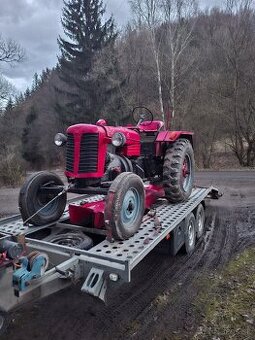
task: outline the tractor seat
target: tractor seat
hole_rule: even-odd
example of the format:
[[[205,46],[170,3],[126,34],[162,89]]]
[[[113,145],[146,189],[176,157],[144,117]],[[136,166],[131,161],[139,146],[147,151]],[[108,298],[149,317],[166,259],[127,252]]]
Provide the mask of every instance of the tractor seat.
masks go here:
[[[157,132],[159,131],[164,127],[164,123],[163,122],[158,120],[155,120],[151,122],[145,121],[139,124],[139,129],[142,131],[140,132],[145,131]]]
[[[164,127],[164,123],[162,121],[156,120],[158,121],[153,121],[151,122],[145,121],[141,123],[138,127],[140,132],[141,140],[141,154],[147,156],[152,155],[150,156],[154,156],[156,152],[156,147],[155,140],[157,136],[159,131]]]

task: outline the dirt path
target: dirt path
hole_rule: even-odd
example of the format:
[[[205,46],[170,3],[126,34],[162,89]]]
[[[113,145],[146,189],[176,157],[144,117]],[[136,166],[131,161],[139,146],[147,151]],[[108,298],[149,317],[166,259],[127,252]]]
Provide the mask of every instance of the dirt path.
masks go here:
[[[192,330],[196,327],[199,317],[194,309],[192,302],[198,294],[198,284],[204,276],[208,276],[218,268],[222,267],[234,254],[255,243],[255,172],[251,171],[243,172],[202,172],[197,174],[197,185],[208,185],[212,184],[224,191],[224,196],[218,201],[208,202],[207,217],[207,230],[203,241],[199,243],[194,254],[190,257],[183,255],[172,258],[155,251],[148,255],[133,272],[131,284],[125,284],[111,298],[110,306],[105,306],[91,297],[83,295],[77,285],[34,304],[30,304],[12,314],[13,322],[4,340],[25,339],[84,339],[188,339]]]

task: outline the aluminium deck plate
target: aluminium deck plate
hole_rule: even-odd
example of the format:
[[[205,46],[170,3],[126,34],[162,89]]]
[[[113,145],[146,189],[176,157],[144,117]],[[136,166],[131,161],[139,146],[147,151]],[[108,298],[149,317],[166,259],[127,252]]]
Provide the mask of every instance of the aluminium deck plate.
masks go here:
[[[157,216],[160,222],[160,227],[155,227],[154,218],[145,216],[144,221],[138,231],[132,237],[127,240],[110,242],[106,239],[87,251],[81,250],[77,253],[83,255],[85,262],[102,268],[106,266],[113,268],[122,265],[126,275],[129,279],[131,270],[162,240],[191,212],[205,199],[212,189],[212,187],[209,188],[198,188],[194,189],[188,201],[177,204],[169,204],[165,199],[160,199],[155,206]],[[48,226],[30,227],[24,227],[20,216],[0,221],[0,233],[7,235],[13,235],[24,234],[28,236],[33,232],[47,227]],[[39,250],[42,245],[44,249],[47,245],[53,252],[61,249],[69,252],[70,248],[43,241],[29,239],[31,244],[36,244]],[[103,199],[104,195],[96,195],[72,201],[76,204],[82,204],[86,202]],[[60,221],[68,220],[68,213],[66,210]],[[82,256],[79,259],[82,260]]]
[[[9,235],[16,236],[22,234],[28,234],[32,232],[35,232],[50,226],[52,226],[56,223],[51,223],[46,225],[38,226],[29,225],[24,226],[22,219],[20,215],[16,215],[16,216],[11,217],[0,220],[0,233],[4,234],[5,235]],[[90,196],[86,195],[83,195],[69,200],[64,212],[60,220],[60,221],[64,221],[68,219],[69,217],[68,208],[68,204],[71,203],[77,205],[101,200],[106,196],[102,195],[94,195]]]
[[[140,228],[132,237],[127,240],[110,242],[106,240],[102,242],[88,251],[90,254],[99,255],[111,261],[115,259],[121,260],[128,263],[130,270],[131,270],[164,238],[191,212],[195,209],[202,200],[207,196],[211,189],[212,188],[197,188],[199,189],[194,189],[188,201],[177,204],[171,204],[164,200],[160,202],[156,205],[157,216],[162,224],[160,228],[154,226],[154,218],[150,218],[143,222]]]

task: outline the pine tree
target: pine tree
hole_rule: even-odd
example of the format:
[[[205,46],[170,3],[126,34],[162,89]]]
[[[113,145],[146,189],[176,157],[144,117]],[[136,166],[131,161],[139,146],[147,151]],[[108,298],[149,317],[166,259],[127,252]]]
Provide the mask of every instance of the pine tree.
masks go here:
[[[12,98],[10,97],[6,105],[5,110],[7,112],[13,111],[11,110],[14,108],[14,104]]]
[[[25,90],[24,95],[25,99],[28,99],[30,97],[31,93],[29,87],[27,87],[26,92]]]
[[[61,56],[58,58],[60,67],[60,79],[68,85],[68,89],[65,92],[68,98],[68,110],[71,116],[69,122],[76,122],[94,119],[91,115],[95,110],[100,111],[99,107],[95,108],[98,103],[96,96],[97,81],[91,75],[95,59],[100,52],[108,46],[113,45],[116,38],[114,30],[114,23],[112,17],[103,23],[103,16],[105,12],[102,0],[69,0],[68,2],[64,2],[64,6],[62,19],[62,23],[67,39],[59,37],[58,42],[61,53]]]
[[[26,118],[26,122],[25,120],[26,125],[23,130],[22,135],[21,142],[22,140],[22,156],[25,160],[31,164],[33,168],[37,168],[40,169],[42,165],[43,163],[44,165],[44,159],[41,153],[39,144],[40,140],[38,136],[38,130],[37,125],[38,115],[35,107],[33,106],[32,106],[29,113]]]
[[[16,106],[23,103],[24,101],[24,96],[22,92],[20,92],[20,94],[15,96],[14,100],[15,98],[15,101],[14,102]]]
[[[32,92],[34,92],[39,88],[41,84],[40,79],[37,73],[35,73],[33,77],[32,90]]]
[[[46,67],[46,69],[42,71],[42,73],[40,77],[40,83],[43,84],[49,81],[50,77],[52,73],[53,70],[54,72],[54,67],[51,71],[50,69]]]
[[[16,99],[16,104],[20,104],[24,102],[24,96],[22,92],[21,92]]]

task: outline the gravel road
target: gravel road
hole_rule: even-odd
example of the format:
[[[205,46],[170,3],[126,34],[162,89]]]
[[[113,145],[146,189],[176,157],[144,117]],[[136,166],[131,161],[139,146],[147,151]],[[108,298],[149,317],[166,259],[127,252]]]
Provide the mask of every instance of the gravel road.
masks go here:
[[[124,285],[110,297],[110,304],[106,306],[90,297],[81,294],[79,284],[35,303],[31,303],[16,311],[11,314],[12,322],[8,332],[3,338],[7,340],[38,339],[48,340],[93,339],[170,339],[175,337],[179,339],[188,339],[190,332],[196,325],[196,313],[193,306],[193,302],[198,293],[197,283],[217,269],[222,267],[237,253],[255,243],[255,171],[227,171],[221,172],[207,171],[196,173],[196,184],[203,186],[214,185],[224,192],[224,196],[220,200],[208,202],[207,209],[206,233],[202,241],[198,243],[195,253],[191,256],[179,255],[173,258],[155,251],[148,255],[135,269],[132,276],[132,283]],[[0,194],[0,214],[9,214],[17,212],[17,190],[1,189]]]

